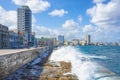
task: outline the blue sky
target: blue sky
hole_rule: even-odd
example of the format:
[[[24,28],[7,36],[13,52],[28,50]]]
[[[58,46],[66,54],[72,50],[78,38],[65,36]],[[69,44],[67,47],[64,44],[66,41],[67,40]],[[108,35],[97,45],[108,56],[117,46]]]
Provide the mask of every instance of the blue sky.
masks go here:
[[[13,30],[17,28],[17,16],[16,9],[22,5],[27,5],[31,8],[33,15],[32,24],[32,28],[35,33],[36,31],[36,37],[43,37],[41,36],[48,37],[56,37],[61,34],[62,35],[64,35],[66,39],[71,40],[75,38],[77,38],[81,40],[84,40],[86,34],[90,34],[92,37],[92,41],[102,41],[106,42],[107,40],[108,42],[115,41],[119,41],[120,39],[120,35],[119,37],[120,31],[120,14],[119,7],[120,1],[118,0],[0,0],[0,19],[2,20],[0,23],[6,25],[11,29],[13,29]]]

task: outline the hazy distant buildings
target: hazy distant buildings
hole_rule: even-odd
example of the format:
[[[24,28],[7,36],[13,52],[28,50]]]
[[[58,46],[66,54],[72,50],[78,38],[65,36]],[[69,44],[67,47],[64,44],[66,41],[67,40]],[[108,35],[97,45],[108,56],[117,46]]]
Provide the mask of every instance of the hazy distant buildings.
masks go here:
[[[31,19],[32,13],[29,7],[27,6],[21,6],[21,7],[17,9],[17,20],[18,30],[19,36],[20,34],[19,40],[21,36],[22,37],[24,34],[25,33],[29,34],[28,35],[28,42],[32,41],[31,40],[31,29],[32,17]],[[24,43],[24,42],[23,41],[23,43]]]
[[[66,46],[70,45],[69,44],[69,43],[66,39],[64,42],[65,47]]]
[[[9,43],[8,38],[9,40],[8,35],[8,27],[4,26],[5,25],[0,24],[0,48],[8,48],[8,41]]]
[[[73,46],[73,43],[71,42],[68,43],[70,44],[68,45]]]
[[[90,41],[91,36],[90,35],[86,35],[86,45],[90,45],[91,42]]]
[[[58,44],[57,43],[57,39],[56,38],[52,38],[53,46],[57,46]]]
[[[56,38],[49,38],[41,37],[43,38],[39,38],[38,42],[38,46],[42,47],[43,46],[51,46],[55,47],[59,45],[58,44]]]
[[[79,45],[79,39],[74,39],[73,38],[72,43],[74,46]]]
[[[86,41],[82,40],[81,42],[80,40],[80,44],[81,46],[85,46],[86,45]]]
[[[60,35],[58,37],[59,45],[64,45],[64,36]]]
[[[55,38],[47,38],[47,46],[53,46],[54,47],[58,46],[57,41],[57,39]]]

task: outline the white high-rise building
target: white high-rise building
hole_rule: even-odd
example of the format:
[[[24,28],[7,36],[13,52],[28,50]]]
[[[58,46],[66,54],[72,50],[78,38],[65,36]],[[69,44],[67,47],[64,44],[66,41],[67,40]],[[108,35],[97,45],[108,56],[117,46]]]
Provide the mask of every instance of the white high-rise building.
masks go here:
[[[29,7],[27,6],[21,6],[21,7],[17,9],[17,23],[18,29],[18,33],[22,35],[22,34],[27,33],[28,33],[28,41],[29,43],[31,39],[30,35],[31,37],[31,32],[32,28],[31,30],[32,17],[32,13]]]

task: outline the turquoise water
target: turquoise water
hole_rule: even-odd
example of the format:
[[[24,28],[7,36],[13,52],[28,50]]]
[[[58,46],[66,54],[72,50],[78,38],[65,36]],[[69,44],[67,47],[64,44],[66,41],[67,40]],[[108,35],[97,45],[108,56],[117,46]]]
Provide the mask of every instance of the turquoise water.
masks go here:
[[[120,46],[79,46],[75,47],[78,48],[81,52],[85,54],[90,55],[92,60],[106,67],[112,71],[118,74],[119,76],[120,74]]]

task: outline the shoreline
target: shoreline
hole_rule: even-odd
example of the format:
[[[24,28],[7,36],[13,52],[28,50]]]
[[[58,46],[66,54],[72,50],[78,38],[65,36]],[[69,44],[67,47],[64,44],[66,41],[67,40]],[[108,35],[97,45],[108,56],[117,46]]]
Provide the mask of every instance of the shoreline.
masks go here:
[[[18,79],[25,80],[29,80],[27,79],[32,80],[80,80],[77,78],[81,76],[82,77],[80,74],[79,76],[77,75],[78,76],[71,74],[72,65],[73,66],[75,66],[71,64],[71,62],[60,61],[56,61],[50,60],[51,55],[52,53],[45,52],[47,53],[43,53],[36,58],[36,59],[29,63],[24,66],[9,76],[8,78],[4,79],[5,80],[9,79],[10,80],[15,80],[13,79],[18,80]],[[110,70],[103,66],[95,62],[94,63],[95,67],[96,65],[96,70],[94,74],[94,76],[93,74],[95,80],[97,79],[98,80],[98,79],[101,80],[120,80],[120,76],[119,76]],[[57,50],[59,49],[56,48],[52,51]]]
[[[73,75],[69,72],[71,72],[71,63],[69,62],[59,61],[61,62],[51,61],[50,62],[49,58],[51,54],[52,53],[45,52],[47,53],[43,53],[31,62],[28,63],[13,73],[9,75],[9,76],[4,79],[5,80],[9,80],[7,79],[12,80],[19,80],[17,79],[26,80],[78,80],[77,76]]]

